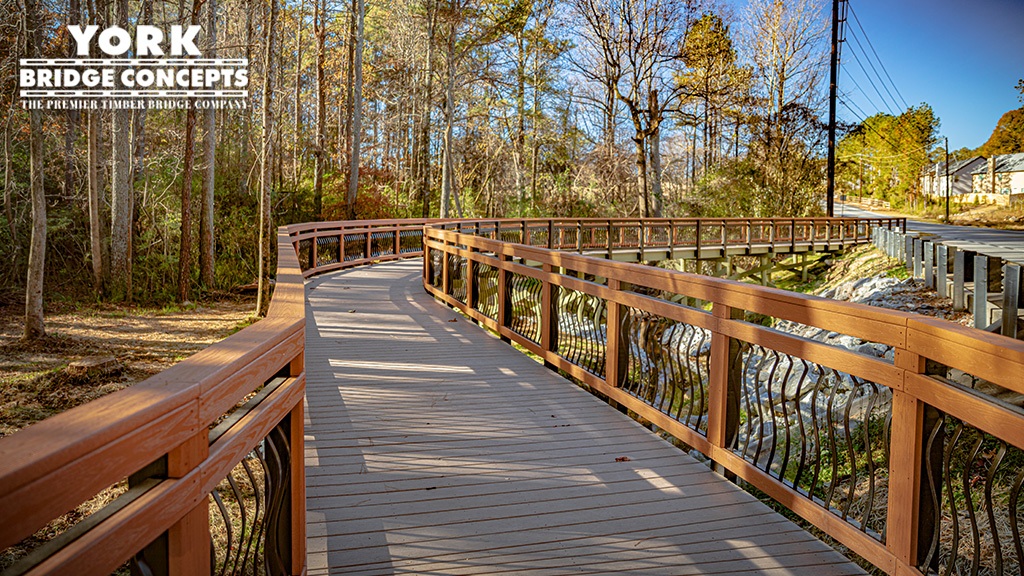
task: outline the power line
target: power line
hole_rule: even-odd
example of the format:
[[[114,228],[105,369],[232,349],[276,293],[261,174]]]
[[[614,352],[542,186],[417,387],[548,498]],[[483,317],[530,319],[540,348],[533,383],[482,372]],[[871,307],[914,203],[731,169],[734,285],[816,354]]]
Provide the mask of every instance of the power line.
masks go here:
[[[861,24],[855,12],[851,6],[849,10],[853,14],[855,22],[862,32],[867,42],[879,64],[889,81],[893,89],[899,96],[903,104],[904,108],[910,108],[895,84],[877,53],[870,40],[865,29]]]
[[[889,103],[876,84],[873,78],[869,75],[856,51],[851,48],[851,52],[865,77],[874,89],[890,114],[896,115],[892,108],[889,107]],[[884,83],[859,40],[856,34],[850,34],[857,46],[865,56],[863,57],[868,63],[882,87],[889,96],[889,98],[899,109],[899,105],[888,88]]]

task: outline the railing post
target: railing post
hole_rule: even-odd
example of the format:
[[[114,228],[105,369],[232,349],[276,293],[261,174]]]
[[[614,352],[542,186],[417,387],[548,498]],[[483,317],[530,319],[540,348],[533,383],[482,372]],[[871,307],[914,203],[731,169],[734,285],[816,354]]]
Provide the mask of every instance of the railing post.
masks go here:
[[[500,328],[509,328],[511,324],[512,312],[512,306],[509,277],[510,272],[503,267],[499,267],[498,274],[498,315],[497,319],[499,326],[499,336],[500,340],[506,343],[511,343],[511,339],[500,332]],[[511,259],[507,254],[498,254],[500,263],[505,264],[509,263]]]
[[[541,304],[541,347],[546,352],[557,352],[558,346],[558,286],[545,279],[542,283]],[[552,274],[556,272],[555,267],[548,263],[542,264],[542,270],[547,273]],[[544,364],[548,369],[557,370],[556,365],[544,358]]]
[[[477,262],[473,259],[472,255],[478,251],[472,247],[468,247],[470,254],[467,258],[466,265],[466,277],[464,280],[466,284],[466,303],[467,309],[474,309],[478,301],[478,283],[476,279]]]
[[[307,542],[306,533],[306,484],[304,455],[305,451],[304,438],[304,402],[300,399],[289,413],[287,425],[289,433],[288,439],[290,444],[290,498],[291,576],[300,576],[306,573]],[[304,352],[292,360],[288,368],[289,377],[297,378],[304,377]]]
[[[309,269],[315,269],[318,264],[318,237],[315,230],[313,232],[314,235],[311,239],[311,247],[309,257]]]
[[[202,498],[200,503],[175,524],[168,529],[166,542],[167,564],[167,574],[174,576],[209,575],[211,571],[210,532],[210,519],[208,498]],[[167,455],[167,478],[182,478],[199,466],[209,456],[209,433],[204,429]],[[159,573],[159,567],[151,565],[155,573]]]
[[[640,220],[639,225],[638,237],[639,249],[639,260],[641,263],[645,261],[646,227],[644,220]]]
[[[448,248],[453,245],[446,240],[444,242],[444,249],[442,252],[442,284],[441,288],[444,295],[450,295],[451,286],[450,283],[450,277],[451,257]]]
[[[695,225],[695,259],[698,260],[701,258],[701,220],[697,218]]]
[[[613,225],[612,220],[608,220],[607,247],[607,260],[613,260],[613,246],[614,244],[612,236],[613,232]]]
[[[365,236],[365,253],[364,255],[366,259],[372,259],[372,232],[368,230]]]
[[[548,224],[548,234],[547,232],[548,240],[547,245],[548,249],[555,249],[554,236],[554,223],[553,219],[549,219]]]
[[[739,342],[725,335],[720,328],[712,332],[710,356],[710,372],[708,386],[708,427],[707,438],[713,446],[726,450],[733,448],[738,437],[742,371],[739,366],[740,356],[740,347]],[[743,317],[744,311],[715,302],[712,307],[712,312],[719,324]],[[725,473],[724,467],[716,463],[713,469],[721,474]]]
[[[796,239],[797,235],[796,230],[796,219],[791,219],[791,250],[794,254],[796,251]]]
[[[890,473],[886,535],[886,546],[898,561],[908,566],[919,566],[927,557],[941,506],[941,488],[933,495],[927,477],[941,478],[943,442],[939,412],[903,390],[893,390],[890,444]],[[895,355],[895,365],[908,373],[925,374],[926,361],[922,356],[897,348]],[[933,430],[936,435],[930,443],[931,454],[926,455]],[[937,567],[938,554],[934,554],[931,562]],[[896,573],[904,572],[897,567]]]
[[[525,219],[521,221],[522,234],[521,232],[522,238],[522,243],[526,245],[531,245],[531,240],[527,223]]]
[[[401,252],[401,229],[397,225],[394,229],[394,255],[398,256]]]
[[[582,230],[583,230],[581,221],[577,220],[576,226],[577,228],[577,237],[576,242],[577,248],[577,252],[581,254],[583,253],[583,245]]]
[[[605,363],[605,381],[609,386],[620,387],[624,383],[628,367],[629,350],[626,332],[628,331],[626,310],[623,305],[609,300],[606,305],[607,311]],[[627,289],[627,285],[616,278],[608,278],[608,288],[614,291],[623,291]]]

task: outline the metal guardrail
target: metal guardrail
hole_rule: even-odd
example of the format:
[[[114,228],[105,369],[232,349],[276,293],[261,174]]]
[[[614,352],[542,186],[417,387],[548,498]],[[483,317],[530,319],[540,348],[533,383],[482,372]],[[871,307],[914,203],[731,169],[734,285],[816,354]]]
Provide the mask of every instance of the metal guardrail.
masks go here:
[[[873,234],[874,245],[892,258],[905,262],[906,270],[915,278],[921,279],[941,297],[950,299],[955,310],[971,310],[974,318],[974,327],[1013,338],[1019,337],[1019,311],[1024,292],[1021,281],[1021,265],[979,252],[948,245],[940,241],[931,241],[894,229],[876,229]],[[998,312],[998,318],[992,318]]]
[[[516,342],[547,364],[631,411],[711,459],[717,467],[750,483],[888,574],[963,573],[1018,574],[1022,567],[1021,498],[1024,470],[1024,412],[985,393],[994,386],[1024,395],[1024,343],[937,319],[635,264],[616,262],[510,241],[485,221],[426,229],[424,285],[434,296],[510,342]],[[786,326],[819,328],[817,341],[781,329]]]

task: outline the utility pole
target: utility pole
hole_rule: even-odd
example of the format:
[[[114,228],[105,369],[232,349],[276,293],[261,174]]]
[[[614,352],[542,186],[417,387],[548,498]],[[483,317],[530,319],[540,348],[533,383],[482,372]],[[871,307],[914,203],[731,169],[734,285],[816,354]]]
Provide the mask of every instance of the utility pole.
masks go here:
[[[827,145],[827,216],[834,217],[835,170],[836,120],[837,88],[839,45],[839,8],[840,0],[833,0],[832,15],[831,46],[830,81],[829,96],[829,111]]]
[[[945,223],[948,224],[950,220],[949,206],[950,192],[949,165],[948,137],[944,137],[945,147],[945,182],[946,186],[945,195]]]

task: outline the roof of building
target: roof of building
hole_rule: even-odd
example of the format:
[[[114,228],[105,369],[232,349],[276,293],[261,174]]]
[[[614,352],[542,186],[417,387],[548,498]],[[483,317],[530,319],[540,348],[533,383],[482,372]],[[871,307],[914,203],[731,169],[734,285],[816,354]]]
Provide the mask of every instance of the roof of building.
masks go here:
[[[1024,153],[1017,153],[1013,154],[998,155],[993,157],[996,161],[995,168],[995,173],[1024,172]],[[987,173],[988,169],[988,163],[986,162],[971,173],[977,175]]]
[[[949,165],[949,170],[950,174],[954,174],[968,167],[973,163],[979,160],[984,160],[984,157],[980,156],[975,156],[965,160],[952,161]],[[934,174],[937,169],[940,174],[945,171],[945,162],[940,161],[930,165],[926,170],[927,173]]]

